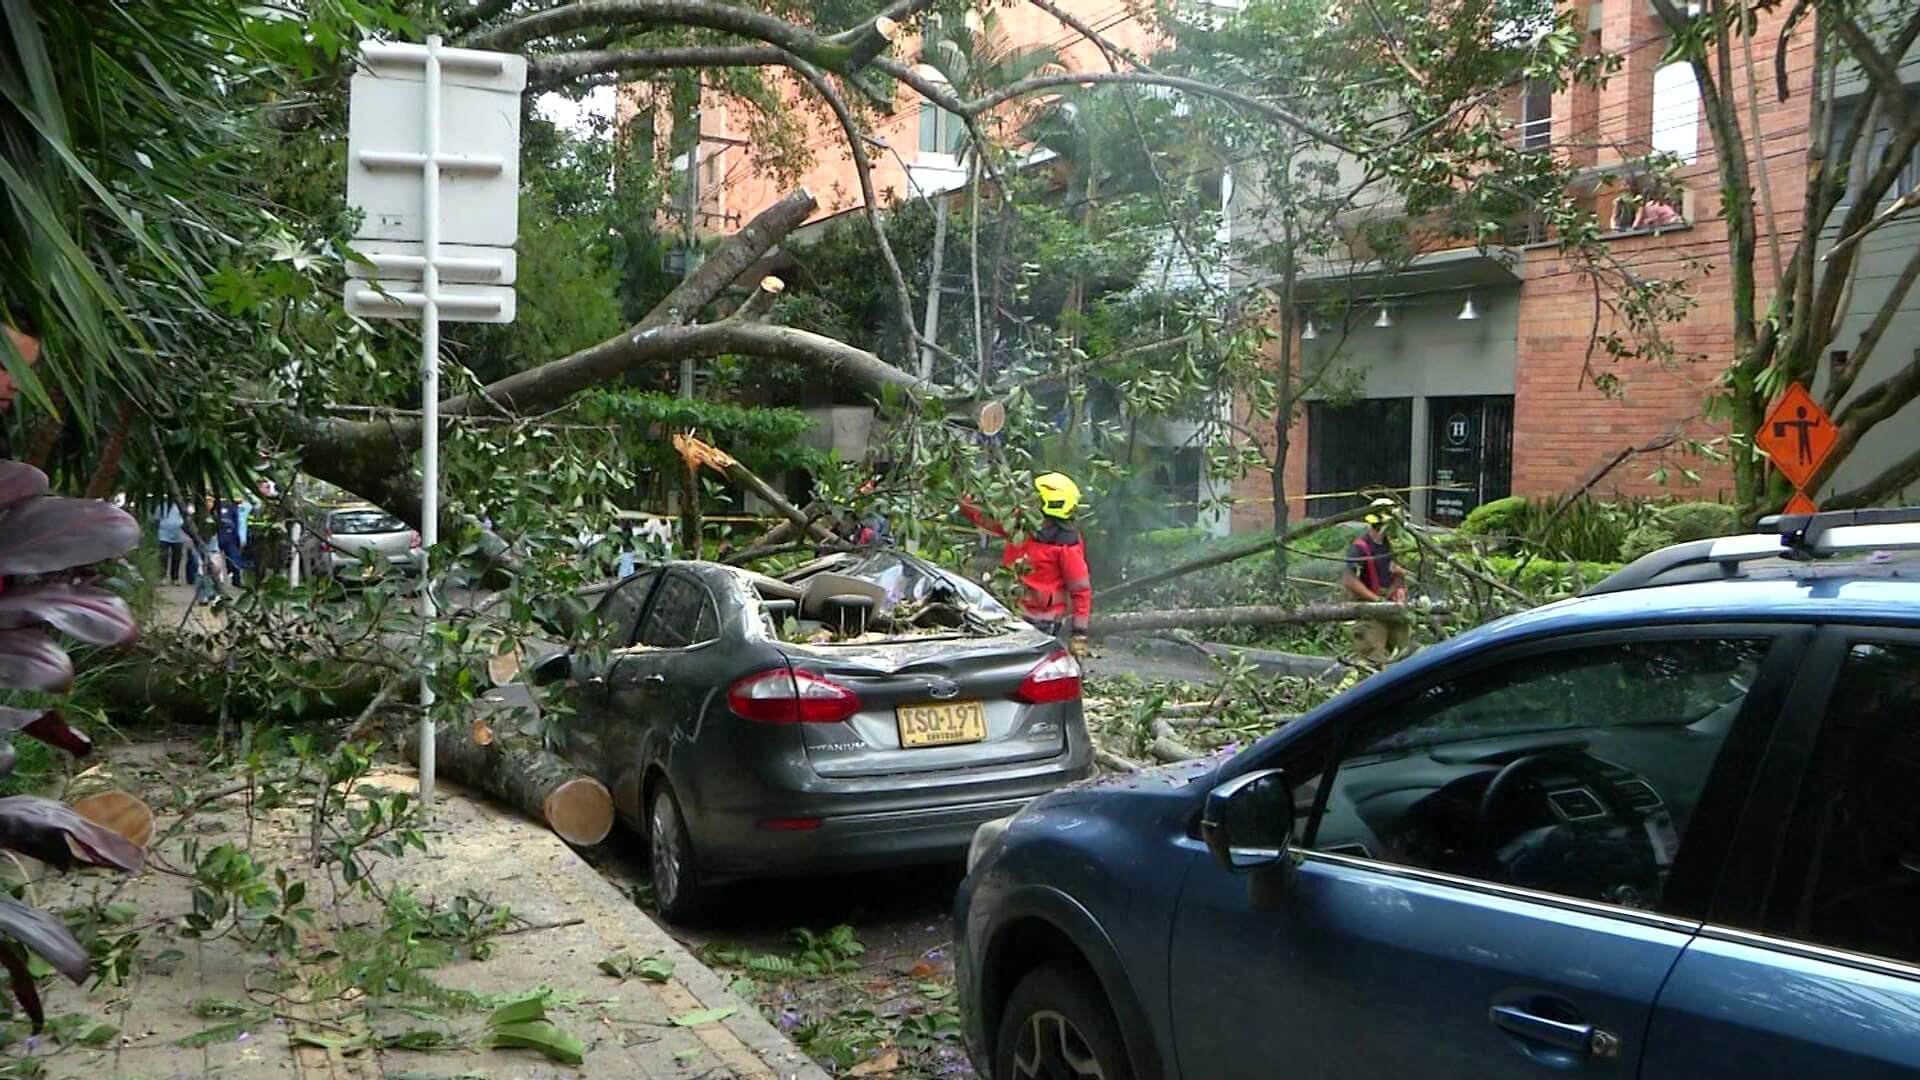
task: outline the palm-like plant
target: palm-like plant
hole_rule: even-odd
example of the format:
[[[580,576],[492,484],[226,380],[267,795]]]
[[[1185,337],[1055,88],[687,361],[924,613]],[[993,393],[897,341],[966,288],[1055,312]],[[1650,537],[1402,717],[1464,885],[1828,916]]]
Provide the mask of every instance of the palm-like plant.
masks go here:
[[[49,630],[95,645],[121,645],[137,635],[136,625],[124,601],[105,590],[73,581],[66,571],[122,556],[139,542],[139,526],[127,513],[104,501],[48,496],[46,475],[20,462],[0,460],[0,689],[58,695],[71,687],[75,673],[71,659]],[[0,799],[0,845],[63,869],[78,865],[105,866],[132,873],[144,863],[143,849],[54,800],[24,795]],[[89,955],[58,918],[0,894],[0,965],[8,972],[13,992],[38,1032],[45,1014],[27,962],[27,949],[79,984],[91,969]],[[91,741],[53,709],[0,705],[0,739],[19,732],[81,757],[92,751]],[[11,770],[15,756],[9,740],[0,744],[0,776]]]

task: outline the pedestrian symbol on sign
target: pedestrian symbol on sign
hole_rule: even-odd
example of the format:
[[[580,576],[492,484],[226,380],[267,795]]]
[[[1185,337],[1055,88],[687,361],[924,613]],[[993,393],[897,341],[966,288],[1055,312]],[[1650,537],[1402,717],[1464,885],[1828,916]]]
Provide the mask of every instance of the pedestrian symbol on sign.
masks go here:
[[[1830,453],[1837,438],[1837,432],[1830,417],[1801,385],[1793,383],[1769,412],[1755,437],[1755,444],[1770,457],[1775,468],[1798,489],[1804,489]]]

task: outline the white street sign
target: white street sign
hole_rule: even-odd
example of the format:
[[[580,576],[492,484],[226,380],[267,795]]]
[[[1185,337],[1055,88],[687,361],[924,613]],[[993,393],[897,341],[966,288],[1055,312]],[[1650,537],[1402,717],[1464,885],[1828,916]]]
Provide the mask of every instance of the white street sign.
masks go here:
[[[363,214],[354,245],[367,264],[354,266],[344,288],[347,311],[365,317],[420,318],[422,330],[422,393],[421,610],[424,642],[430,639],[435,611],[429,560],[438,538],[439,321],[511,322],[515,311],[513,244],[517,238],[519,125],[527,68],[522,56],[444,48],[436,35],[422,45],[370,42],[361,47],[362,70],[351,81],[347,202]],[[430,707],[421,712],[418,753],[421,802],[431,807],[435,778],[434,724]],[[430,672],[422,672],[422,705],[433,705]]]

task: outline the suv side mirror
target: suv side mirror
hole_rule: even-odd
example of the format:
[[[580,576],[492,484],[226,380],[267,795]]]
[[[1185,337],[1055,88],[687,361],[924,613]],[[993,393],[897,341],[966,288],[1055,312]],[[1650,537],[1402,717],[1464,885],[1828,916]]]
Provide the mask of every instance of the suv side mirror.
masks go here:
[[[529,668],[529,679],[534,686],[544,686],[567,680],[571,675],[571,653],[562,650],[543,658]]]
[[[1270,769],[1246,773],[1215,788],[1206,795],[1200,826],[1203,839],[1218,864],[1231,871],[1240,872],[1276,865],[1290,858],[1294,811],[1292,790],[1281,769]]]

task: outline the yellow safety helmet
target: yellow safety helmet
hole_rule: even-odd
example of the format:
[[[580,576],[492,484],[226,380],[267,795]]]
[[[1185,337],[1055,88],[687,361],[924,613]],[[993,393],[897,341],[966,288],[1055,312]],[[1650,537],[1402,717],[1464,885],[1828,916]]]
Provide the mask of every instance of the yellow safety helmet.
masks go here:
[[[1399,504],[1391,498],[1381,497],[1372,501],[1364,518],[1365,524],[1382,528],[1397,518],[1399,511]]]
[[[1080,490],[1073,480],[1061,473],[1054,472],[1035,477],[1034,484],[1040,499],[1042,511],[1046,516],[1061,519],[1069,518],[1082,499]]]

